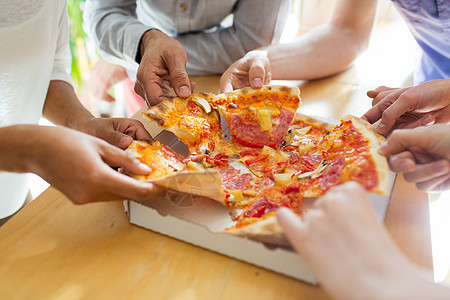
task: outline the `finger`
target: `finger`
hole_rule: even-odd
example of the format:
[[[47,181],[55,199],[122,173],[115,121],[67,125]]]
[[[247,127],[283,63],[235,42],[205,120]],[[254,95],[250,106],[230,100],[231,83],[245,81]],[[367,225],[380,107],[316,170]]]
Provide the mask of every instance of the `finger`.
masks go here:
[[[437,159],[437,158],[429,154],[425,153],[423,153],[423,151],[420,147],[416,147],[412,146],[410,151],[413,153],[416,164],[428,164],[436,161]]]
[[[375,98],[378,94],[382,92],[387,91],[393,90],[393,88],[389,88],[385,86],[380,86],[376,88],[376,89],[368,91],[367,94],[367,96],[371,98]]]
[[[189,78],[185,69],[186,65],[186,55],[183,49],[184,56],[179,54],[175,59],[170,61],[166,61],[166,64],[169,71],[170,82],[175,92],[179,97],[184,98],[188,98],[191,94],[191,90],[190,86],[191,86]]]
[[[251,83],[251,87],[257,89],[261,88],[263,85],[265,81],[265,69],[263,64],[259,62],[255,62],[250,68],[249,73],[249,82]]]
[[[229,81],[222,84],[220,91],[221,93],[225,93],[233,91],[233,86],[231,82]]]
[[[434,113],[435,123],[437,123],[450,124],[450,104],[448,107],[440,110]]]
[[[110,144],[119,148],[124,149],[125,149],[132,143],[133,139],[132,137],[119,131],[115,130],[111,128],[108,128],[105,132],[105,133],[101,138],[106,141]]]
[[[121,167],[130,173],[140,175],[146,175],[152,171],[150,167],[142,163],[136,158],[131,154],[107,144],[103,144],[101,147],[102,152],[101,157],[105,163],[111,166],[116,167]]]
[[[147,67],[147,72],[143,75],[144,79],[137,78],[136,82],[138,83],[141,88],[141,96],[146,102],[149,107],[157,104],[161,102],[166,98],[163,91],[162,87],[163,81],[161,77],[156,73],[153,66]],[[136,90],[136,84],[135,86],[135,90],[137,93],[140,89]]]
[[[144,91],[139,81],[137,79],[134,86],[134,89],[135,93],[139,95],[146,103],[147,106],[150,107],[151,107],[151,105],[145,96]]]
[[[403,129],[410,128],[415,128],[421,126],[429,126],[434,124],[436,120],[435,119],[432,115],[426,115],[415,121],[405,124],[406,125],[402,127]]]
[[[295,249],[300,252],[303,239],[303,235],[306,233],[304,224],[303,224],[301,219],[294,214],[293,212],[286,208],[282,207],[277,211],[276,217],[280,225],[283,229],[285,235]]]
[[[148,182],[139,181],[133,178],[123,174],[117,172],[111,169],[104,171],[106,172],[104,175],[105,189],[112,192],[119,199],[125,199],[136,200],[141,201],[164,196],[167,191],[167,189]]]
[[[372,124],[376,122],[381,119],[383,113],[391,104],[384,100],[376,104],[365,113],[361,118],[365,120]]]
[[[412,153],[408,151],[406,151],[394,156],[389,157],[389,166],[392,171],[398,173],[402,173],[413,172],[415,168],[416,165],[414,157]]]
[[[134,139],[139,140],[153,140],[152,136],[150,134],[141,123],[140,125],[136,125],[136,128],[134,132],[125,132],[129,135]],[[129,145],[129,144],[125,146],[128,147]]]
[[[450,176],[449,178],[440,184],[436,186],[431,190],[428,191],[430,192],[444,192],[450,190]]]
[[[399,130],[395,130],[387,140],[379,147],[378,152],[380,154],[386,156],[397,154],[404,151],[408,150],[414,146],[418,147],[422,147],[425,139],[421,136],[420,132],[417,132],[417,129],[401,129]]]
[[[372,102],[373,107],[366,112],[362,118],[372,124],[381,119],[383,112],[390,107],[395,100],[403,93],[405,89],[397,89],[384,87],[380,87],[376,89],[377,94]],[[383,133],[378,132],[381,134]]]
[[[432,179],[427,181],[416,183],[417,188],[422,191],[427,192],[431,192],[435,191],[436,192],[441,191],[445,191],[446,189],[443,190],[442,188],[447,187],[449,186],[450,178],[450,174],[446,174],[448,175],[443,175]]]
[[[387,96],[383,101],[387,102],[392,104],[389,106],[382,112],[381,121],[377,128],[377,132],[383,135],[387,134],[388,132],[392,131],[394,125],[395,125],[398,118],[407,112],[411,111],[415,106],[415,97],[410,95],[407,91],[400,90]]]
[[[405,173],[404,176],[405,180],[409,182],[415,182],[413,183],[420,182],[429,181],[435,178],[440,177],[444,175],[450,175],[450,162],[446,160],[440,160],[427,164],[417,165],[414,171],[409,173]],[[442,181],[438,183],[439,185]]]

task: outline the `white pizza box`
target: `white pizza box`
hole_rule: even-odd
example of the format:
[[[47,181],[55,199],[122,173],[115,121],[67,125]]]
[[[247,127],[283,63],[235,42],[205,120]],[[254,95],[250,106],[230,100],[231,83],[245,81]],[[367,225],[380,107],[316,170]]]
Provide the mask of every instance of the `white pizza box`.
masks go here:
[[[279,247],[220,232],[233,225],[230,214],[233,214],[233,209],[228,208],[217,202],[206,198],[183,193],[173,192],[160,199],[152,199],[143,204],[128,199],[124,203],[126,212],[131,223],[180,240],[254,265],[310,283],[317,284],[316,280],[301,258],[290,247]],[[145,119],[144,124],[152,135],[161,142],[169,146],[175,151],[186,156],[187,147],[176,138],[172,133],[165,131]],[[379,219],[383,221],[389,202],[390,196],[381,196],[370,193],[370,198],[376,210]],[[390,173],[390,190],[395,180],[395,174]],[[313,200],[305,199],[304,203],[307,208]],[[192,189],[198,188],[192,185]]]

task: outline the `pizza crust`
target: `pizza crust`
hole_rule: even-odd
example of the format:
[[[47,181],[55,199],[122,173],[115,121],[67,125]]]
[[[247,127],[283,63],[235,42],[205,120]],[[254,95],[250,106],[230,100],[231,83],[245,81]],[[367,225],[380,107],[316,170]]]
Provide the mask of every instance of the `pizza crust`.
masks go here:
[[[267,218],[248,225],[243,227],[224,230],[223,232],[234,235],[248,238],[254,240],[262,242],[281,246],[285,246],[289,245],[289,242],[285,236],[281,227],[277,221],[276,216],[271,216]]]
[[[306,123],[315,125],[326,129],[330,131],[335,127],[335,124],[328,123],[324,121],[314,117],[305,115],[297,112],[295,117],[294,120],[294,121],[299,120],[299,121],[303,121]]]
[[[371,124],[364,120],[360,118],[350,115],[348,115],[342,119],[343,121],[350,120],[355,127],[366,139],[369,143],[370,150],[370,154],[373,158],[378,176],[378,186],[370,192],[376,193],[382,195],[388,195],[389,189],[389,166],[386,158],[378,153],[378,149],[382,143],[386,141],[384,137],[377,133],[375,128]]]
[[[269,92],[267,93],[274,92],[279,92],[285,94],[289,94],[295,96],[300,97],[300,92],[299,88],[279,85],[265,85],[259,89],[255,89],[250,87],[247,87],[239,89],[229,92],[221,94],[219,94],[215,97],[222,98],[226,98],[234,96],[252,94],[256,92]]]
[[[149,180],[153,183],[173,190],[198,196],[203,196],[219,202],[224,205],[225,194],[222,187],[222,183],[219,170],[205,170],[203,171],[183,171],[174,173],[165,177]]]
[[[153,106],[145,111],[144,110],[143,115],[151,120],[155,121],[160,126],[165,127],[165,123],[166,121],[164,117],[167,113],[174,110],[175,104],[174,99],[172,98],[167,98],[161,102],[157,105]]]

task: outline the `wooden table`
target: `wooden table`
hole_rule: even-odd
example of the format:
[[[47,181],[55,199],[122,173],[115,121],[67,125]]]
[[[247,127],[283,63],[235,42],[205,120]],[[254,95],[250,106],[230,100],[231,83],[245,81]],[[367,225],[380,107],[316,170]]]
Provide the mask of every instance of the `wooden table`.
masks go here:
[[[0,299],[235,299],[330,299],[322,289],[278,274],[129,224],[121,202],[98,203],[81,206],[74,205],[61,193],[51,187],[0,228]],[[428,269],[432,268],[430,231],[427,196],[399,176],[395,184],[385,221],[386,227],[400,248],[411,260]],[[374,87],[347,81],[351,70],[344,74],[309,83],[289,82],[301,86],[303,102],[301,112],[336,118],[348,113],[360,115],[370,107],[370,101],[365,95],[366,90]],[[197,91],[218,92],[218,77],[195,77]]]

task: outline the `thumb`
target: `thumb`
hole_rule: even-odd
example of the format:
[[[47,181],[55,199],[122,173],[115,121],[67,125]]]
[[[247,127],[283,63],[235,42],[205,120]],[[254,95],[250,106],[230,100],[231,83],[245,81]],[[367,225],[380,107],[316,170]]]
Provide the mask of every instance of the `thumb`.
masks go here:
[[[265,79],[265,71],[263,66],[256,64],[252,66],[251,67],[249,71],[249,80],[252,87],[256,89],[260,88],[263,86]]]
[[[111,130],[111,132],[108,131],[108,132],[103,139],[112,145],[122,149],[125,149],[132,143],[133,139],[132,137],[123,133],[119,131]]]
[[[145,175],[151,172],[151,168],[145,164],[140,162],[137,158],[123,150],[117,148],[108,144],[104,144],[102,154],[102,158],[104,162],[111,166],[116,167],[121,167],[130,172],[134,174]]]
[[[378,152],[379,153],[386,156],[396,154],[408,150],[411,145],[415,143],[414,136],[415,135],[411,134],[412,130],[402,129],[404,130],[398,129],[393,132],[389,137],[386,142],[385,142],[379,147]]]

